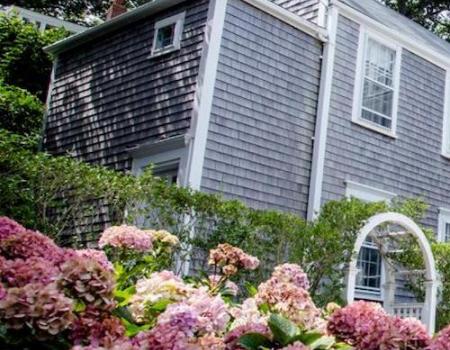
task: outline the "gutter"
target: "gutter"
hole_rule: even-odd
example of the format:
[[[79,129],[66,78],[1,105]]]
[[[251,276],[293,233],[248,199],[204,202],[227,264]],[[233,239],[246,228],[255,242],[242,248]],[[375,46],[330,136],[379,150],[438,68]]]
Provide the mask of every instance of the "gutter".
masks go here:
[[[162,11],[186,1],[187,0],[154,0],[126,13],[125,13],[94,27],[57,42],[44,48],[44,51],[51,54],[56,55],[68,50],[73,49],[85,43],[106,35],[128,25],[151,15]]]

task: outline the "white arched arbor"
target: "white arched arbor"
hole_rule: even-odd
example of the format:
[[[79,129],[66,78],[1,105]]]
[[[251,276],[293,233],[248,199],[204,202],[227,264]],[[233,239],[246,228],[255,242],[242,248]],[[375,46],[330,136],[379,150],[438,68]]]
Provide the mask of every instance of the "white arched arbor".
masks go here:
[[[348,303],[353,302],[355,297],[356,279],[358,271],[357,266],[357,262],[358,256],[363,244],[369,236],[376,228],[385,224],[391,224],[399,226],[407,233],[415,237],[423,255],[425,266],[424,276],[425,280],[425,301],[423,307],[420,308],[421,312],[420,315],[405,314],[401,313],[400,316],[418,316],[426,326],[430,333],[434,332],[435,326],[435,318],[437,298],[438,279],[433,255],[427,238],[417,224],[409,218],[404,215],[397,213],[384,213],[373,216],[369,219],[361,230],[357,238],[347,274],[346,293],[345,297]],[[385,307],[390,313],[398,314],[401,306],[394,304],[395,284],[395,278],[391,272],[387,271],[387,277],[385,285]]]

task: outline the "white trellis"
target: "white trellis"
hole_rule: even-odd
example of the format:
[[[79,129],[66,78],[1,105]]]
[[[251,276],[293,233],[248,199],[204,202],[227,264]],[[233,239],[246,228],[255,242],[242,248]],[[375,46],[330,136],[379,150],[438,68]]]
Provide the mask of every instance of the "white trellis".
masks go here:
[[[345,297],[348,303],[354,301],[355,295],[356,279],[358,271],[357,266],[357,259],[362,246],[372,231],[379,226],[385,224],[393,224],[401,227],[408,233],[412,235],[416,238],[423,255],[425,263],[425,300],[424,304],[395,304],[394,296],[395,292],[395,277],[389,268],[386,272],[387,276],[385,286],[385,295],[384,299],[385,308],[392,313],[404,317],[416,317],[422,320],[430,333],[434,333],[437,298],[438,279],[433,255],[427,238],[417,224],[409,218],[404,215],[397,213],[382,213],[374,216],[370,218],[361,230],[357,238],[347,274],[346,293]]]

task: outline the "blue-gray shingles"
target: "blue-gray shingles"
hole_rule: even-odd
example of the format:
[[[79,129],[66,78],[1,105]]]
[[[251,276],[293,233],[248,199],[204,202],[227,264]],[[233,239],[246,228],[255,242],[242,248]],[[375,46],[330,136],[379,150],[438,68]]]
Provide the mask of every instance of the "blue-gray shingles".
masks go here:
[[[314,132],[320,73],[321,42],[239,0],[230,0],[227,9],[212,110],[201,190],[223,193],[226,197],[239,198],[256,208],[268,208],[289,211],[305,216],[307,203],[312,153],[312,137]]]
[[[399,94],[397,126],[397,138],[393,139],[355,124],[351,122],[359,29],[358,24],[340,15],[339,19],[330,111],[324,174],[323,201],[342,198],[345,193],[345,180],[351,180],[396,193],[402,197],[422,197],[431,206],[424,223],[434,228],[437,226],[438,207],[450,207],[450,161],[441,156],[441,145],[444,111],[445,74],[442,69],[405,49],[402,54]]]
[[[60,154],[70,151],[81,159],[110,166],[119,169],[129,169],[132,163],[125,148],[136,144],[184,133],[189,128],[203,39],[208,7],[208,0],[193,0],[152,17],[133,23],[117,32],[60,55],[51,101],[46,132],[46,147],[49,152]],[[158,20],[186,10],[186,18],[182,37],[181,50],[158,58],[149,58],[152,44],[154,23]]]

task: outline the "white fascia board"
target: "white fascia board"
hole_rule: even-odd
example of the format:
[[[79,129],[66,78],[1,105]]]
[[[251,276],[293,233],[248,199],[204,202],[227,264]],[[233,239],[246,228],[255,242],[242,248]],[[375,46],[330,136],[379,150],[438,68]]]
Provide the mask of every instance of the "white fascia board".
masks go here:
[[[324,45],[324,50],[321,70],[321,74],[319,96],[313,152],[309,194],[307,214],[307,220],[313,220],[319,214],[321,206],[321,199],[323,182],[328,123],[329,123],[329,114],[333,76],[335,55],[337,24],[339,12],[337,8],[332,5],[328,11],[327,28],[329,32],[329,39]]]
[[[51,45],[44,48],[45,51],[56,55],[62,52],[72,49],[97,38],[105,35],[144,18],[162,11],[186,1],[187,0],[154,0],[143,5],[133,10],[127,12],[101,24],[65,39],[59,41]]]
[[[300,30],[323,42],[327,40],[327,33],[326,29],[315,24],[301,17],[286,9],[267,0],[242,0],[245,2],[257,8],[290,25],[295,28]]]
[[[414,41],[414,38],[410,37],[390,28],[375,20],[367,16],[347,5],[338,0],[331,0],[331,3],[339,8],[339,13],[348,18],[360,24],[364,24],[373,30],[371,31],[377,31],[381,34],[388,37],[397,42],[405,48],[439,67],[447,70],[450,66],[450,56],[442,54],[436,51],[432,46],[420,44]]]
[[[206,149],[207,138],[209,127],[218,64],[226,11],[228,0],[211,0],[205,32],[202,52],[193,105],[193,112],[191,120],[191,128],[188,133],[189,140],[189,149],[187,165],[187,173],[186,182],[184,185],[196,190],[200,189]]]

